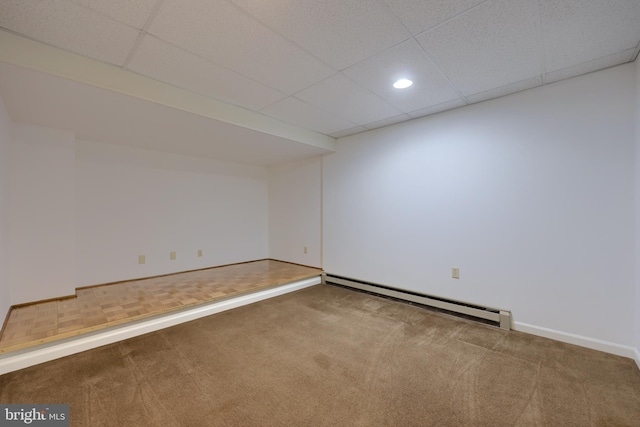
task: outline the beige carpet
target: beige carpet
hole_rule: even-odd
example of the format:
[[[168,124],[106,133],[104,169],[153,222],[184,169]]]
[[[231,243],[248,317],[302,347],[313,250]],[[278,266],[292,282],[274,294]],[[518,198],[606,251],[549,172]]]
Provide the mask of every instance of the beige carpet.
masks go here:
[[[0,377],[0,403],[66,403],[71,405],[71,425],[78,426],[640,426],[640,372],[632,360],[520,333],[506,331],[428,311],[421,308],[328,285],[321,285],[6,375]]]

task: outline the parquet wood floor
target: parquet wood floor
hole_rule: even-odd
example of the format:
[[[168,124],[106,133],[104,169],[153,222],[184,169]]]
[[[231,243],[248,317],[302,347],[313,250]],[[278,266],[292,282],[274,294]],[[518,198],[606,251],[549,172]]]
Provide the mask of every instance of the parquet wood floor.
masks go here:
[[[274,260],[257,261],[151,278],[78,289],[74,298],[36,303],[12,309],[8,315],[4,331],[0,339],[0,354],[97,330],[124,323],[257,291],[320,275],[322,270]]]

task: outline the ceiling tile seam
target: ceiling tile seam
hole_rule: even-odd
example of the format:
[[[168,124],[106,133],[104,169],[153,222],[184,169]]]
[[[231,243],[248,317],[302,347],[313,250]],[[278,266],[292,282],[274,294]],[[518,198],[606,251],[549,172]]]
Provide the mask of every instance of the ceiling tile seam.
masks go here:
[[[117,65],[98,60],[7,31],[0,31],[0,54],[2,62],[96,88],[124,95],[229,124],[312,146],[333,151],[335,139],[320,133],[272,119],[263,114],[226,103],[226,108],[222,102],[182,89],[176,91],[173,86],[133,72],[125,71]],[[62,60],[50,60],[59,56]]]
[[[382,51],[375,54],[367,57],[337,72],[345,77],[355,85],[360,88],[370,93],[384,102],[390,105],[398,110],[404,114],[408,114],[408,111],[406,111],[402,108],[387,100],[373,91],[362,85],[358,82],[354,80],[347,75],[343,71],[357,64],[365,61],[371,58],[384,52],[392,49],[412,39],[415,41],[411,35],[410,37],[405,40],[399,42]],[[359,124],[359,126],[364,126],[364,124]]]
[[[341,70],[340,70],[328,77],[297,91],[290,96],[300,100],[296,95],[301,92],[307,90],[308,88],[334,77],[338,73],[345,77],[355,85],[360,88],[368,92],[382,101],[398,110],[400,113],[409,115],[411,112],[423,109],[421,108],[414,110],[407,110],[387,100],[375,92],[355,81],[342,71],[367,60],[388,50],[390,50],[410,40],[412,40],[420,46],[420,44],[413,36],[409,36],[407,39],[400,41],[386,49],[382,51],[369,56]],[[446,79],[448,84],[452,86],[465,103],[470,104],[460,91]],[[316,106],[312,106],[330,114],[332,113]],[[444,73],[437,67],[438,72],[444,77]],[[340,118],[347,121],[352,122],[344,117],[338,116]],[[279,101],[274,102],[274,103],[264,107],[263,109],[265,109]],[[434,65],[436,63],[427,55]],[[359,126],[365,126],[365,124],[355,124]],[[400,22],[404,28],[404,24],[400,21]]]
[[[306,90],[310,87],[323,82],[331,78],[335,77],[335,74],[340,74],[356,86],[374,96],[386,104],[394,108],[403,114],[407,114],[411,111],[406,111],[402,108],[387,100],[373,91],[354,80],[342,71],[359,63],[367,60],[381,53],[391,49],[412,39],[417,42],[413,36],[409,36],[408,38],[397,43],[384,50],[369,56],[343,69],[338,71],[330,76],[317,82],[294,93],[291,96],[299,100],[302,100],[294,95]],[[349,122],[353,123],[352,121],[338,115],[338,117]],[[331,113],[321,108],[314,106],[322,111],[329,113]],[[359,126],[363,126],[366,124],[354,123]]]
[[[381,53],[392,49],[412,39],[416,41],[414,36],[410,30],[407,27],[404,22],[394,11],[388,3],[388,0],[382,0],[382,2],[386,7],[389,11],[390,14],[394,16],[397,21],[404,29],[409,36],[409,37],[394,44],[386,49],[364,58],[357,62],[339,70],[341,72],[359,63],[367,60]]]
[[[410,34],[413,36],[411,32],[407,27],[403,21],[395,12],[392,7],[388,4],[388,0],[382,0],[385,5],[389,11],[396,19],[398,21],[408,34]],[[390,48],[397,46],[397,44],[393,46]],[[345,69],[348,68],[347,66]]]
[[[140,30],[135,42],[129,53],[126,58],[122,66],[124,68],[128,67],[129,64],[139,47],[142,41],[147,34],[150,26],[152,22],[155,18],[158,12],[164,1],[165,0],[156,0],[156,1],[143,26]]]
[[[632,62],[636,61],[640,52],[640,40],[638,44],[637,44],[633,54],[630,62]]]
[[[279,37],[312,57],[318,61],[322,64],[335,71],[340,71],[337,69],[303,47],[296,42],[290,39],[278,31],[243,8],[239,6],[232,1],[226,0],[224,1],[236,9],[249,18]],[[309,87],[304,88],[303,90]]]
[[[453,16],[442,21],[414,35],[413,34],[414,38],[431,31],[436,29],[441,26],[446,24],[453,20],[457,19],[461,16],[483,5],[488,2],[488,0],[484,0],[479,3],[473,6],[468,8],[463,11],[458,13]]]
[[[352,120],[346,118],[336,114],[333,112],[325,109],[316,105],[310,103],[302,99],[295,96],[296,95],[292,95],[286,98],[292,98],[309,106],[315,109],[323,112],[333,117],[344,121],[353,125],[352,127],[362,126],[361,124],[353,122]],[[263,111],[267,108],[270,108],[268,106],[258,111],[261,113],[267,115],[269,115]],[[280,118],[276,120],[281,120]]]
[[[139,43],[138,39],[141,39],[141,35],[155,38],[171,46],[176,49],[186,52],[212,64],[239,75],[246,79],[280,93],[283,97],[273,103],[278,102],[287,97],[293,95],[283,92],[279,89],[250,77],[239,71],[212,60],[190,50],[177,45],[152,33],[147,32],[165,0],[157,0],[134,45],[136,50]],[[251,15],[231,2],[227,2],[242,13],[274,33],[278,36],[289,42],[289,40],[273,30]],[[126,65],[121,66],[126,68],[133,57],[134,50],[133,48],[126,60]],[[322,61],[323,64],[335,71],[334,68]],[[315,59],[320,60],[305,50],[305,53],[312,55]],[[300,48],[299,46],[295,45],[296,47]]]
[[[276,103],[291,95],[285,93],[280,90],[246,75],[236,70],[205,57],[189,50],[176,45],[153,34],[148,32],[143,34],[148,37],[156,39],[176,49],[197,57],[202,60],[240,76],[255,83],[268,88],[280,94],[281,98],[270,104],[264,107],[265,108]],[[229,102],[211,97],[209,98],[215,99],[221,102],[229,104]],[[126,69],[130,71],[142,75],[129,68]],[[148,75],[144,77],[151,78]],[[169,83],[162,81],[164,83],[169,84]],[[153,79],[159,81],[161,80]],[[188,89],[180,88],[186,90]],[[172,86],[179,87],[174,85]]]
[[[352,125],[352,126],[345,129],[348,129],[353,127],[362,126],[350,120],[312,104],[306,101],[301,99],[294,96],[289,96],[277,102],[281,101],[288,98],[292,98],[309,106],[314,109],[319,110],[327,114],[332,117],[337,119],[342,120]],[[276,102],[257,111],[260,113],[270,117],[274,119],[298,126],[301,125],[291,122],[285,120],[271,116],[267,113],[264,110],[277,103]]]
[[[256,112],[260,113],[260,110],[251,110],[246,107],[227,101],[211,96],[206,95],[202,93],[183,87],[177,85],[160,79],[143,74],[131,69],[126,68],[126,71],[137,75],[146,79],[152,80],[162,84],[168,86],[187,92],[213,100],[217,102],[252,112]],[[154,37],[149,34],[144,34],[149,37]],[[285,96],[281,100],[287,97]],[[275,119],[281,121],[283,120],[277,119]],[[143,35],[141,32],[141,36]]]
[[[144,26],[143,24],[142,32],[147,33],[153,21],[156,17],[158,13],[164,2],[164,0],[156,0],[156,2],[154,6],[146,20]]]
[[[335,77],[338,74],[342,74],[339,70],[334,70],[336,71],[332,74],[312,84],[294,92],[287,96],[295,97],[298,99],[296,95],[312,87],[325,81]]]
[[[370,90],[351,78],[342,71],[338,73],[340,74],[355,85],[357,87],[371,94],[386,104],[400,112],[406,114],[404,110],[396,106],[381,96],[371,90]],[[366,124],[359,124],[360,126],[364,126]]]
[[[433,64],[442,77],[444,78],[449,85],[467,105],[470,105],[471,103],[458,87],[453,82],[446,74],[438,63],[433,58],[429,53],[426,48],[414,37],[414,41],[418,44],[427,57]]]
[[[139,47],[146,34],[145,32],[141,31],[139,31],[135,41],[127,56],[125,60],[121,66],[123,68],[127,68],[129,64]]]
[[[94,61],[111,66],[121,68],[121,64],[111,63],[106,61],[98,60],[85,54],[73,51],[72,50],[54,45],[46,41],[41,40],[37,38],[8,29],[4,27],[0,27],[0,31],[34,42],[56,49]]]
[[[79,7],[97,15],[108,20],[133,29],[140,31],[142,29],[140,28],[121,21],[106,14],[102,12],[96,10],[82,3],[80,3],[74,0],[67,0]],[[19,34],[19,35],[23,36],[25,35]],[[38,41],[40,40],[35,40]]]
[[[401,40],[398,42],[382,50],[374,52],[374,53],[363,58],[355,62],[340,69],[335,70],[338,72],[342,72],[347,69],[352,67],[360,63],[368,60],[380,54],[408,41],[414,38],[409,31],[407,33],[409,36],[405,39]]]
[[[311,104],[298,97],[294,95],[291,96],[291,97],[306,104],[311,106],[315,109],[319,110],[334,117],[336,117],[349,123],[355,124],[354,125],[354,127],[360,126],[364,126],[362,125],[364,124],[355,122],[347,118],[340,115],[338,115],[334,112],[326,109],[320,106],[313,104]],[[327,79],[322,80],[323,81]],[[259,111],[262,112],[262,110]],[[264,107],[267,108],[269,107]]]
[[[406,31],[408,34],[412,34],[403,21],[395,12],[391,6],[389,5],[388,0],[382,0],[382,2],[386,7],[386,8],[392,16],[393,15]]]
[[[114,65],[119,67],[123,67],[127,60],[128,56],[122,64],[98,60],[85,54],[71,50],[67,48],[54,45],[45,40],[38,39],[29,35],[17,32],[4,27],[0,27],[4,31],[36,42],[41,43],[54,48],[59,49],[97,61],[110,65]],[[89,7],[73,0],[68,0],[72,3],[79,7],[110,21],[129,28],[134,29],[140,33],[140,28],[130,25]],[[137,43],[137,39],[133,46],[135,47]]]
[[[356,81],[355,81],[343,72],[343,70],[336,70],[332,67],[330,67],[336,71],[329,76],[316,82],[293,93],[288,96],[294,97],[299,100],[301,100],[300,98],[296,97],[296,95],[312,87],[325,81],[335,77],[337,73],[340,74],[356,86],[368,92],[392,107],[403,113],[407,113],[401,109],[380,96],[376,93],[363,86]],[[343,69],[351,68],[354,65],[367,60],[372,57],[381,53],[385,51],[393,48],[413,38],[411,36],[405,40],[401,41],[394,45],[380,52],[376,53],[361,60]],[[328,112],[321,108],[314,106],[314,107],[326,112]],[[351,122],[351,121],[339,116],[337,116],[347,121]],[[364,126],[361,124],[355,123],[359,126]],[[263,107],[268,108],[269,106]]]
[[[542,17],[541,13],[540,0],[536,1],[537,21],[537,25],[538,57],[539,61],[542,80],[542,85],[547,84],[547,72],[546,65],[545,44],[543,28],[542,23]]]

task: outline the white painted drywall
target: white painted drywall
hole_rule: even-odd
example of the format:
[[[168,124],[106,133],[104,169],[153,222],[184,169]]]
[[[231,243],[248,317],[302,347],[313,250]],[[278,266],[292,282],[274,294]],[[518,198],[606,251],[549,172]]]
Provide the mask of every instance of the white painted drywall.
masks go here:
[[[4,322],[7,313],[11,305],[11,296],[9,280],[9,206],[9,162],[10,130],[11,122],[1,96],[0,98],[0,323]]]
[[[337,152],[323,158],[323,257],[324,271],[420,292],[513,310],[514,321],[629,347],[634,346],[634,248],[634,97],[633,64],[629,64],[429,117],[339,139]],[[460,267],[460,280],[451,279],[451,267]]]
[[[10,155],[10,275],[11,299],[14,304],[74,294],[75,290],[75,166],[74,135],[69,132],[34,126],[14,124],[12,128],[12,137]]]
[[[635,310],[635,334],[636,361],[640,368],[640,60],[636,59],[635,64],[635,92],[636,96],[635,121],[636,126],[635,131],[635,140],[636,144],[635,157],[635,221],[636,219],[635,229],[636,243],[635,248],[636,278],[635,276],[636,287]]]
[[[321,238],[322,161],[321,157],[273,167],[269,171],[269,257],[275,259],[316,267],[322,267]],[[304,247],[308,248],[305,254]]]
[[[140,149],[78,140],[76,151],[76,206],[78,286],[83,286],[267,258],[268,253],[268,187],[266,168],[229,163]],[[138,255],[146,255],[146,264],[138,264]],[[170,251],[176,251],[176,260],[169,260]],[[199,249],[203,251],[202,257],[196,256]]]

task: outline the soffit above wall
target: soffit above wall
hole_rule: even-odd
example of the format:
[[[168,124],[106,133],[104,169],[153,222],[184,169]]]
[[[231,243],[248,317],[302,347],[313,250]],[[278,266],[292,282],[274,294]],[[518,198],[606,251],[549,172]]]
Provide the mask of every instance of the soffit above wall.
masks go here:
[[[335,150],[335,139],[234,105],[228,104],[115,67],[0,31],[0,91],[13,121],[75,131],[77,138],[237,162],[268,166],[298,159],[330,153]]]

